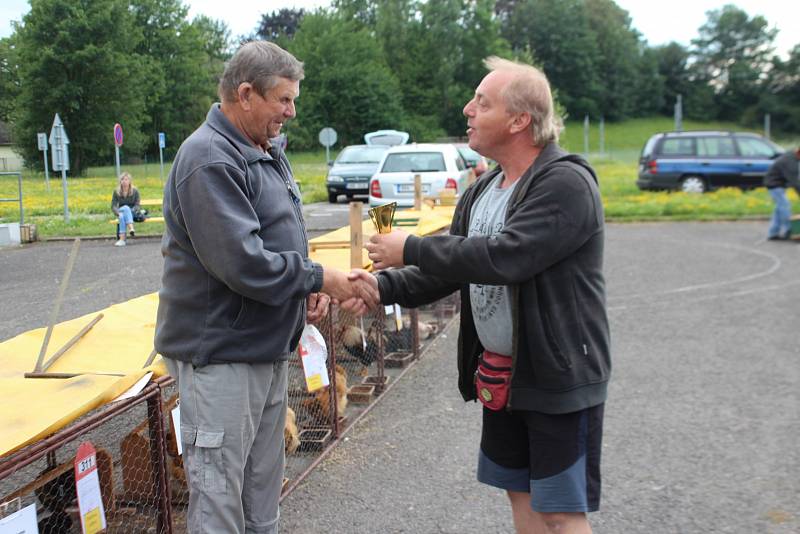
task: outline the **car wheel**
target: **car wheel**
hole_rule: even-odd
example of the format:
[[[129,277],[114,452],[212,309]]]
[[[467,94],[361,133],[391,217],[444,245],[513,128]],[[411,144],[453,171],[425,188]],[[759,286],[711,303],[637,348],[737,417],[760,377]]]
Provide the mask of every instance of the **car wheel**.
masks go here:
[[[328,199],[329,203],[331,203],[336,204],[338,200],[338,194],[336,193],[329,193],[328,195]]]
[[[681,182],[680,186],[682,191],[688,193],[704,193],[706,190],[706,186],[705,182],[701,177],[695,176],[686,176]]]

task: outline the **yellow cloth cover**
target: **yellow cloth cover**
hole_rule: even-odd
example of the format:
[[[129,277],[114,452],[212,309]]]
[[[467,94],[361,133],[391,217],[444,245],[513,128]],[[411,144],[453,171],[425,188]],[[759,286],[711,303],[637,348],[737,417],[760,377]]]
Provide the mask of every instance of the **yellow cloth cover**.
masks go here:
[[[25,378],[24,374],[34,370],[47,328],[39,328],[25,332],[0,344],[0,386],[5,402],[0,404],[0,457],[54,433],[86,413],[111,401],[128,389],[147,372],[153,370],[155,378],[167,374],[166,368],[159,355],[151,366],[143,368],[152,350],[158,299],[157,293],[152,293],[67,321],[56,324],[52,332],[43,364],[101,312],[104,317],[75,344],[47,368],[45,372],[62,373],[86,373],[70,379],[40,378]],[[315,243],[324,243],[334,248],[319,248],[311,252],[312,259],[326,266],[346,272],[350,271],[349,225],[312,240],[312,249]],[[407,210],[398,212],[397,216],[408,219],[419,218],[417,225],[403,227],[404,231],[418,235],[427,235],[441,230],[449,225],[454,208],[450,206],[431,208],[426,206],[421,211]],[[376,231],[368,218],[363,224],[365,240]],[[365,249],[362,253],[363,268],[369,268],[371,264]]]

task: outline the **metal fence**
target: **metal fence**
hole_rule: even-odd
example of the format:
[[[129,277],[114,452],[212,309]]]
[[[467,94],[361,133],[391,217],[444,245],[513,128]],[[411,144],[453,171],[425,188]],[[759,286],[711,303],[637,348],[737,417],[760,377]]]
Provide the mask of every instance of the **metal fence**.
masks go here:
[[[40,534],[81,532],[80,512],[76,502],[75,455],[80,444],[88,440],[95,446],[100,488],[108,532],[140,533],[185,532],[188,490],[170,413],[177,400],[174,382],[169,376],[149,384],[137,397],[106,405],[48,437],[0,460],[0,518],[21,508],[35,503]],[[338,443],[351,426],[367,413],[420,356],[422,349],[458,311],[458,293],[429,306],[411,310],[394,307],[381,308],[362,318],[356,318],[334,307],[320,329],[326,339],[330,387],[308,394],[299,354],[293,354],[289,363],[289,412],[285,426],[287,463],[282,498],[289,494]]]

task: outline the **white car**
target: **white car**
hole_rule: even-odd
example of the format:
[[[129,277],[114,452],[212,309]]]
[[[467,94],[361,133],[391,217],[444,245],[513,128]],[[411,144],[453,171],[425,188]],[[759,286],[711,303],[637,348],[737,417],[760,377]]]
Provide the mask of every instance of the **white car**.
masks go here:
[[[449,188],[455,191],[456,197],[460,196],[469,184],[470,171],[457,149],[451,144],[412,144],[392,147],[383,156],[378,166],[378,171],[371,177],[369,189],[369,206],[376,206],[395,201],[399,207],[414,207],[414,176],[418,174],[421,178],[423,196],[436,196],[444,189]]]

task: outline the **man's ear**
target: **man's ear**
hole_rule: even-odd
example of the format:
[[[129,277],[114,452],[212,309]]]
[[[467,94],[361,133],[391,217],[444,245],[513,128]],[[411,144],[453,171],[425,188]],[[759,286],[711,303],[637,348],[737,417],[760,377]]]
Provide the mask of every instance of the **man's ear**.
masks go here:
[[[237,94],[240,106],[246,111],[251,111],[251,99],[253,96],[254,89],[251,83],[247,82],[243,82],[239,84],[237,90]]]
[[[531,117],[530,113],[526,112],[521,112],[516,114],[511,123],[511,133],[517,133],[525,130],[529,128],[531,123]]]

